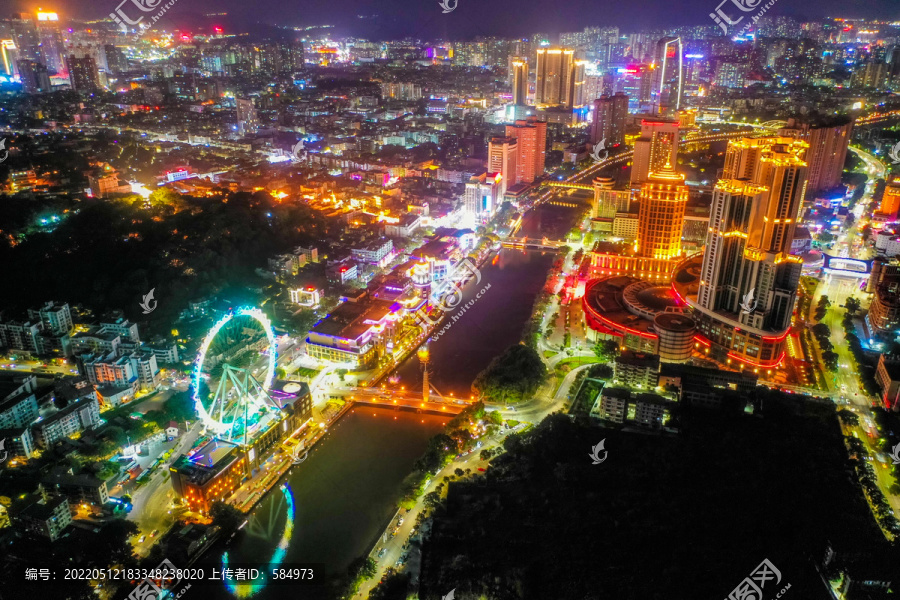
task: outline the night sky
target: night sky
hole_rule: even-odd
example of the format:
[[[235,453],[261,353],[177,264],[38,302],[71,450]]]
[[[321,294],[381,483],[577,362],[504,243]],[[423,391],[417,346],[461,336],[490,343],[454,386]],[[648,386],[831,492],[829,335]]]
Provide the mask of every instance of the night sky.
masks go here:
[[[333,24],[339,27],[336,33],[360,35],[380,40],[408,35],[429,38],[442,36],[457,39],[473,38],[477,35],[494,35],[510,37],[537,32],[577,31],[588,25],[616,25],[628,31],[648,28],[711,23],[708,14],[714,10],[720,0],[576,0],[560,1],[514,0],[458,0],[457,8],[449,14],[443,14],[437,0],[178,0],[158,25],[168,28],[199,26],[204,20],[203,13],[228,12],[230,18],[223,20],[226,32],[245,29],[247,25],[256,22],[294,26]],[[778,0],[767,14],[811,18],[830,16],[861,17],[900,20],[900,0]],[[0,16],[17,11],[34,10],[38,7],[81,18],[100,18],[113,10],[121,0],[0,0]]]

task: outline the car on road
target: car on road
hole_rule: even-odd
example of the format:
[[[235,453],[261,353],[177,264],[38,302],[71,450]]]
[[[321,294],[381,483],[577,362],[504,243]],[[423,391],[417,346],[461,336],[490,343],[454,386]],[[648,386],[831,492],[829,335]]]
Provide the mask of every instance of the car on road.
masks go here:
[[[386,552],[386,548],[381,548],[377,554],[378,557],[380,558],[384,556]]]
[[[404,521],[404,520],[401,516],[398,521],[398,526],[402,526]]]
[[[146,537],[146,535],[143,535],[139,538],[138,543],[143,543],[145,541]]]
[[[159,532],[159,531],[160,530],[156,529],[152,531],[150,535],[151,538],[156,536]]]

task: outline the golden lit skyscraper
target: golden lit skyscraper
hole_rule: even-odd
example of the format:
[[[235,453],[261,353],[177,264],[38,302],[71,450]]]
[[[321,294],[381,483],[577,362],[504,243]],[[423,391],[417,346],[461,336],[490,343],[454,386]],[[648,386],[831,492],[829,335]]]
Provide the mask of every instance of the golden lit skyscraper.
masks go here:
[[[806,154],[809,146],[804,141],[783,137],[762,138],[747,138],[729,143],[722,177],[714,188],[706,247],[703,256],[689,259],[680,267],[673,280],[674,288],[692,307],[702,336],[709,340],[710,357],[725,363],[735,361],[759,368],[773,368],[784,358],[784,342],[790,327],[802,265],[801,259],[790,254],[797,216],[801,205],[807,174]]]
[[[522,58],[514,58],[511,63],[512,73],[511,75],[512,85],[513,105],[523,106],[527,104],[528,90],[528,80],[529,70],[527,61]]]
[[[638,222],[638,236],[637,247],[638,255],[643,257],[667,260],[681,256],[681,240],[685,210],[689,194],[682,175],[675,173],[670,163],[666,163],[660,171],[651,174],[648,180],[641,186]]]
[[[558,107],[570,108],[579,107],[584,104],[585,61],[575,60],[574,55],[575,51],[570,48],[539,48],[537,51],[535,104],[541,108]]]

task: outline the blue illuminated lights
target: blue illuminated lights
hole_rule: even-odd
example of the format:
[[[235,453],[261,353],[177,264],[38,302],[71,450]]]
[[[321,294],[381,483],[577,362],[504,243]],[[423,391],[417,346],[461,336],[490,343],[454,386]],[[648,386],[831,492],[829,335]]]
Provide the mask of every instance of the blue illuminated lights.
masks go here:
[[[277,546],[266,568],[259,577],[251,582],[238,584],[226,581],[226,588],[237,598],[248,598],[260,592],[266,585],[268,578],[266,574],[271,572],[282,564],[286,555],[287,549],[293,534],[295,515],[295,506],[292,491],[288,484],[282,484],[280,488],[287,503],[285,528]],[[228,568],[228,551],[222,555],[222,570]]]

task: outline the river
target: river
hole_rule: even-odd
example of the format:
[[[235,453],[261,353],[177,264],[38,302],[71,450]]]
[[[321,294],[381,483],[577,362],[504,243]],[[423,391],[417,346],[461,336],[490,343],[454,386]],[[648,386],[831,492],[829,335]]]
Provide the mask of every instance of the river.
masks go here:
[[[558,253],[503,249],[481,268],[481,281],[471,280],[463,290],[462,307],[487,285],[492,286],[459,316],[460,308],[450,314],[447,320],[437,328],[438,333],[448,322],[453,324],[430,343],[430,382],[442,395],[468,398],[471,393],[471,385],[478,373],[486,367],[492,359],[510,346],[520,342],[524,326],[530,318],[534,301],[544,285],[548,272]],[[571,228],[579,211],[570,207],[544,205],[526,213],[518,236],[537,237],[546,236],[551,239],[563,239]],[[398,368],[399,385],[419,389],[422,384],[422,371],[418,358],[414,355]],[[459,318],[452,322],[453,314]]]

